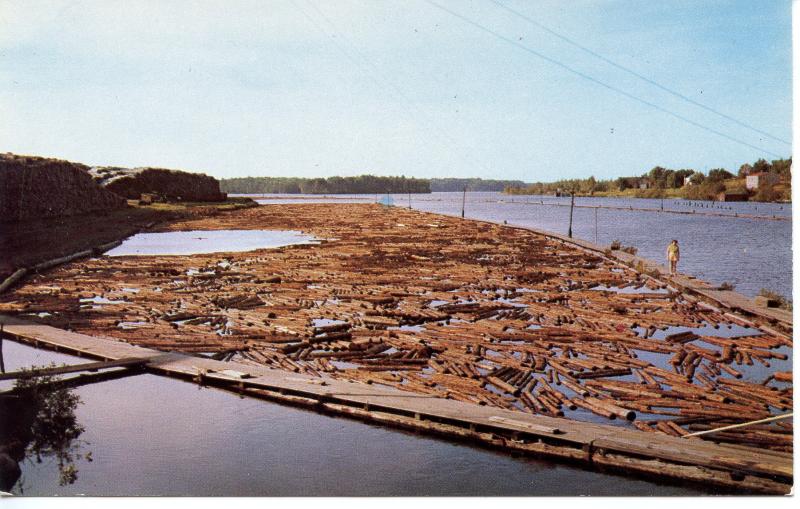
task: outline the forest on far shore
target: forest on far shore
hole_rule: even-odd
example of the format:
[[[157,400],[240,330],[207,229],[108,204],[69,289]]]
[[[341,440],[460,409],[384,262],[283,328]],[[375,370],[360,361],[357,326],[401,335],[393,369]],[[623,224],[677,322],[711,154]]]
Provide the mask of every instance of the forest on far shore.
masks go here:
[[[284,177],[251,177],[223,179],[219,182],[222,192],[240,194],[369,194],[392,193],[431,193],[430,184],[427,179],[408,178],[404,176],[396,177],[387,177],[367,175],[352,177],[306,178]]]
[[[388,177],[369,175],[350,177],[306,178],[282,177],[251,177],[223,179],[219,183],[223,192],[237,194],[350,194],[421,193],[461,191],[466,187],[470,191],[501,191],[510,186],[525,186],[525,182],[513,180],[501,180],[474,178],[442,178],[424,179],[401,177]]]

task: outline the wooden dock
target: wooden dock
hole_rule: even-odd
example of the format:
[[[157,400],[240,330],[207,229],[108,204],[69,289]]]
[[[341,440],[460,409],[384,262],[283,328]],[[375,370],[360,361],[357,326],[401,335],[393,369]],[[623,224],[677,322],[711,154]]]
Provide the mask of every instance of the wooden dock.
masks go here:
[[[86,372],[92,373],[104,370],[119,368],[134,368],[141,367],[148,363],[150,359],[136,358],[123,358],[118,360],[94,362],[84,364],[24,370],[13,372],[0,373],[0,381],[49,376]]]
[[[314,410],[476,443],[509,451],[580,463],[587,467],[653,477],[663,480],[688,481],[715,486],[741,493],[787,494],[792,488],[793,468],[791,454],[735,445],[722,445],[696,439],[686,439],[610,426],[511,411],[398,390],[390,387],[335,379],[324,375],[317,377],[247,364],[221,361],[139,347],[113,339],[74,333],[0,314],[4,338],[79,356],[110,361],[134,358],[146,360],[145,368],[150,372],[194,381],[251,396],[309,408]]]

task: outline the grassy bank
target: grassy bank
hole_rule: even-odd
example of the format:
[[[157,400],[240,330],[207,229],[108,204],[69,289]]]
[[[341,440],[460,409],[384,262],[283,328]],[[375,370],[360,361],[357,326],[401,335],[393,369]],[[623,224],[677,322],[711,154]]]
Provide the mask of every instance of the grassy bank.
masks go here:
[[[710,200],[715,201],[719,192],[750,194],[748,201],[763,202],[791,202],[791,188],[787,185],[779,183],[774,185],[767,191],[747,193],[744,177],[722,181],[720,187],[712,188],[697,186],[686,186],[679,188],[655,189],[627,189],[623,190],[613,189],[586,194],[585,196],[635,198],[654,198],[700,200]]]
[[[735,178],[721,181],[712,185],[703,184],[695,186],[685,186],[678,188],[657,188],[649,189],[629,188],[622,190],[615,188],[610,188],[599,190],[577,190],[575,194],[579,196],[630,198],[705,200],[716,201],[718,194],[722,192],[749,195],[747,201],[789,203],[791,202],[791,188],[788,184],[779,183],[772,186],[767,190],[752,192],[746,190],[744,178]],[[503,192],[507,194],[518,195],[540,194],[539,189],[513,188],[508,188]]]
[[[133,207],[152,210],[154,211],[184,213],[196,214],[204,211],[213,212],[230,211],[249,208],[258,206],[258,203],[250,198],[244,197],[230,197],[222,202],[168,202],[160,203],[158,202],[147,205],[140,205],[138,200],[129,200],[127,203]]]

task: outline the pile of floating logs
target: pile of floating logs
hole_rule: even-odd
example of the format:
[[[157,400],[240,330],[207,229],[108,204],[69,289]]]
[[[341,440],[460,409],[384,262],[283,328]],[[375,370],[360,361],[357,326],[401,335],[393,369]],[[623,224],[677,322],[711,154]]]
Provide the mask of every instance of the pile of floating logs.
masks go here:
[[[401,209],[355,204],[262,207],[169,225],[166,230],[273,229],[303,230],[325,240],[320,243],[257,251],[186,256],[104,257],[77,262],[31,278],[25,285],[0,300],[0,312],[15,313],[59,327],[108,336],[147,347],[259,364],[294,372],[389,385],[407,391],[555,417],[608,421],[650,432],[680,436],[786,412],[792,408],[791,330],[749,319],[683,295],[662,282],[611,259],[532,232]],[[702,439],[791,451],[792,423],[774,423],[702,435]]]

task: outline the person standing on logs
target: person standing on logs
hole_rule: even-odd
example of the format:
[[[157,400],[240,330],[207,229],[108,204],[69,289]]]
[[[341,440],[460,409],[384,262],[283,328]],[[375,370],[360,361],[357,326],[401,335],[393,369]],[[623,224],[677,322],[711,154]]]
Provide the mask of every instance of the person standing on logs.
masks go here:
[[[669,245],[667,249],[667,257],[669,264],[670,274],[677,274],[677,264],[680,258],[680,251],[677,239],[676,241],[674,238]]]

